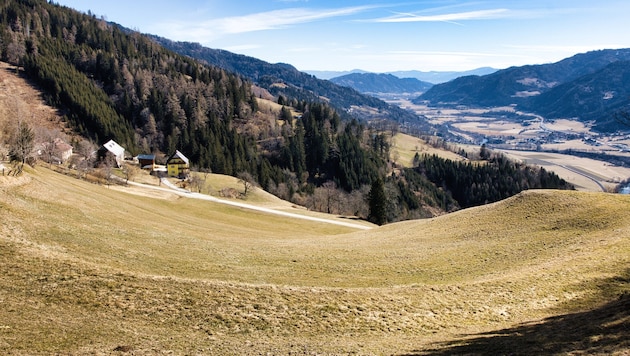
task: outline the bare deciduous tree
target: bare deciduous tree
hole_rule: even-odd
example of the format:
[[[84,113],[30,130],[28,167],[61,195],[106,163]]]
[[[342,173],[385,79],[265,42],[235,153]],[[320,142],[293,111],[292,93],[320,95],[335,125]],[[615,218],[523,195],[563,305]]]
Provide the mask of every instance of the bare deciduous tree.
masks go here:
[[[10,160],[21,164],[18,165],[18,171],[15,175],[19,175],[22,171],[24,165],[32,156],[34,148],[34,134],[29,125],[23,122],[19,121],[17,127],[15,135],[10,143],[9,150]]]
[[[89,170],[93,168],[95,157],[96,146],[89,141],[85,140],[81,140],[77,145],[75,152],[76,153],[74,165],[77,170],[78,178],[81,178],[86,175]]]
[[[245,196],[246,197],[250,190],[254,188],[256,183],[254,178],[253,177],[249,172],[244,171],[239,173],[238,174],[238,183],[243,184],[244,190],[243,196]]]
[[[192,191],[196,190],[197,192],[201,193],[202,188],[204,185],[205,181],[201,179],[201,178],[198,172],[191,172],[191,173],[188,179],[190,186]]]
[[[64,135],[59,129],[51,129],[40,127],[36,129],[35,135],[39,143],[40,141],[41,152],[41,156],[47,163],[51,164],[55,158],[61,159],[60,155],[61,153],[58,146],[60,140],[63,141]]]
[[[103,158],[100,162],[99,166],[102,176],[105,180],[107,185],[110,185],[113,178],[113,169],[116,164],[116,160],[113,154],[108,152]]]
[[[338,209],[336,209],[339,202],[340,193],[337,189],[337,185],[332,181],[326,181],[322,186],[325,201],[324,201],[326,212],[330,214],[334,212],[334,213],[338,213]]]
[[[139,170],[140,169],[136,166],[131,164],[124,164],[122,170],[126,180],[126,185],[131,179],[133,182],[134,177],[138,174]]]

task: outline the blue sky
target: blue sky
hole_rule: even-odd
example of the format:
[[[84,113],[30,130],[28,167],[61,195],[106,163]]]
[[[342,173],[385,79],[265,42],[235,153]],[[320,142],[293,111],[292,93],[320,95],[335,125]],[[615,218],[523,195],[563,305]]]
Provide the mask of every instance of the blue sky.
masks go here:
[[[342,70],[361,69],[376,72],[404,70],[440,71],[465,70],[488,66],[500,69],[517,65],[549,63],[586,51],[611,48],[630,48],[630,0],[603,0],[443,1],[408,1],[366,0],[362,1],[302,0],[181,0],[177,1],[157,0],[56,0],[59,4],[96,15],[144,33],[156,34],[173,40],[198,42],[207,47],[224,49],[274,63],[281,62],[292,64],[300,70]]]

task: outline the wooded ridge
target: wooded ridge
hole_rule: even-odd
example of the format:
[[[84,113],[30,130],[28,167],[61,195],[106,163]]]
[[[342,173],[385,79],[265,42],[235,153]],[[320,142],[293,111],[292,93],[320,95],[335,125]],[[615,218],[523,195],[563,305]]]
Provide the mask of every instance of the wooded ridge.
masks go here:
[[[164,41],[177,48],[194,49],[206,59],[202,62],[162,47],[155,39],[120,27],[90,14],[85,14],[41,0],[19,1],[1,0],[0,43],[3,60],[22,67],[29,78],[40,86],[48,102],[62,112],[65,120],[76,132],[100,145],[113,138],[132,154],[153,153],[163,156],[179,150],[189,157],[194,169],[235,176],[245,171],[264,189],[282,198],[316,210],[368,218],[366,203],[370,187],[376,180],[382,179],[387,193],[389,212],[385,221],[431,216],[470,205],[469,199],[454,193],[454,187],[443,183],[448,177],[419,170],[425,181],[421,184],[408,185],[410,181],[392,173],[401,168],[390,156],[391,139],[397,130],[396,122],[421,121],[404,110],[383,105],[381,101],[315,78],[286,65],[273,65],[216,50],[212,51],[187,44]],[[347,111],[334,108],[353,105],[370,105],[383,109],[382,118],[368,121]],[[495,201],[496,197],[485,196],[497,185],[485,180],[473,201],[477,204]],[[504,197],[536,185],[523,185],[516,179],[498,195]],[[210,54],[222,54],[215,61],[240,72],[236,74],[206,63]],[[499,181],[502,174],[510,174],[499,167],[488,179]],[[335,196],[334,204],[326,197],[327,204],[317,203],[317,196]],[[261,66],[275,73],[252,75]],[[468,174],[475,175],[483,165],[473,165]],[[557,182],[557,177],[550,174],[540,176]],[[569,187],[565,184],[552,184],[553,187]],[[321,100],[321,95],[329,95],[329,100]],[[526,167],[508,168],[527,171]],[[488,165],[495,166],[495,162],[487,160]]]

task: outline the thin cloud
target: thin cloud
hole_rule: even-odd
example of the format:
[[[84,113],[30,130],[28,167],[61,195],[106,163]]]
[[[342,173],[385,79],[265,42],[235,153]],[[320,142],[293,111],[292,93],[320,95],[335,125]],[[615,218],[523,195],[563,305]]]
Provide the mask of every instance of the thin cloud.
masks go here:
[[[613,48],[622,48],[625,46],[621,44],[610,43],[608,44],[604,43],[593,45],[583,44],[585,45],[505,45],[506,48],[510,48],[525,51],[536,52],[559,53],[581,53],[596,50],[608,49]]]
[[[345,17],[383,6],[357,6],[334,9],[325,9],[293,8],[256,13],[242,16],[236,16],[210,20],[198,23],[187,23],[173,22],[162,25],[162,27],[167,29],[171,36],[178,38],[184,37],[189,39],[193,37],[198,40],[200,39],[206,42],[226,35],[239,34],[261,31],[283,29],[291,26],[338,17]]]
[[[480,20],[506,18],[510,16],[510,11],[507,9],[492,9],[488,10],[481,10],[462,12],[433,15],[418,15],[411,13],[398,13],[394,16],[393,16],[371,20],[374,22],[383,23],[397,23],[420,22],[452,22],[457,23],[458,21],[473,20]]]
[[[336,17],[349,16],[366,10],[370,7],[363,7],[354,7],[337,9],[315,10],[303,8],[295,8],[271,11],[242,16],[226,18],[212,21],[224,34],[233,34],[257,31],[279,29],[298,24],[311,22]]]

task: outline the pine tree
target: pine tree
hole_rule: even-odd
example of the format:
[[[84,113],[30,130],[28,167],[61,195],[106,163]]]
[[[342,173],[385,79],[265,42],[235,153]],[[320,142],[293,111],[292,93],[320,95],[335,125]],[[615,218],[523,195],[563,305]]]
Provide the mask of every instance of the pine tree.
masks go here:
[[[385,192],[383,180],[379,178],[372,183],[370,191],[368,195],[369,213],[368,220],[378,225],[382,225],[386,223],[387,218],[386,216],[387,210],[386,212],[387,198]]]

